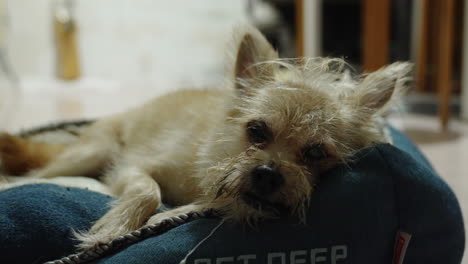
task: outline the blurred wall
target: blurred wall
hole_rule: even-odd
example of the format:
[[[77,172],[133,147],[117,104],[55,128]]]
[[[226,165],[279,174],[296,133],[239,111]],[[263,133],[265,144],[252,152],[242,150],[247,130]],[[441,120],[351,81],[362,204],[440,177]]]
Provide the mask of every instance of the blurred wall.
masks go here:
[[[77,20],[81,70],[83,78],[93,78],[117,80],[139,85],[168,85],[169,80],[180,83],[193,82],[201,84],[212,81],[206,79],[221,75],[223,70],[222,64],[225,46],[232,26],[245,20],[246,0],[211,0],[197,1],[175,0],[98,0],[77,0],[75,4],[75,13]],[[38,78],[51,79],[55,78],[55,52],[52,23],[53,19],[53,0],[7,0],[9,15],[9,31],[8,40],[10,57],[15,68],[21,78]]]
[[[462,77],[462,81],[461,112],[461,117],[466,121],[468,121],[468,0],[465,0],[464,5],[464,14],[463,39],[463,43],[462,50],[463,48],[462,69],[461,75]]]

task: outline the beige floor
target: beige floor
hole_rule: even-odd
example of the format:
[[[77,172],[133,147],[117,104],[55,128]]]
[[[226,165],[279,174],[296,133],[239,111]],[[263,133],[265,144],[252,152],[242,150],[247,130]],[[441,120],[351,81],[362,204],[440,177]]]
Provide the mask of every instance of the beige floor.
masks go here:
[[[411,114],[405,114],[392,117],[390,121],[398,127],[416,143],[432,164],[438,173],[453,189],[459,200],[466,223],[466,217],[468,217],[468,123],[457,120],[452,120],[447,131],[443,132],[441,131],[437,117]],[[467,253],[468,247],[465,245],[465,255],[463,263],[468,264],[468,260]]]
[[[132,90],[116,88],[120,85],[108,85],[107,89],[93,89],[92,82],[85,81],[74,85],[64,84],[52,85],[45,89],[23,87],[21,99],[17,101],[17,107],[9,115],[8,122],[2,122],[0,129],[11,131],[17,131],[22,128],[62,119],[102,116],[123,110],[133,105],[137,105],[158,92],[153,89],[133,88]],[[468,124],[457,121],[451,121],[449,132],[441,132],[436,117],[403,114],[391,117],[391,122],[401,129],[415,141],[434,166],[437,171],[449,184],[453,189],[458,197],[465,217],[468,213]]]
[[[441,131],[437,117],[405,114],[396,118],[397,126],[417,144],[433,165],[436,170],[439,174],[453,189],[460,200],[461,206],[465,215],[468,215],[468,123],[455,120],[451,121],[449,129],[445,132]]]

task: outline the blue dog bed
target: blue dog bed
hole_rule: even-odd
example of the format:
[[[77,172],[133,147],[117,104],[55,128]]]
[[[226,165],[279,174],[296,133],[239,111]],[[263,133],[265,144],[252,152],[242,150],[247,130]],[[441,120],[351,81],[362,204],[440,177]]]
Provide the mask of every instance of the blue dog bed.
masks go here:
[[[256,231],[235,224],[225,223],[190,256],[186,263],[195,264],[223,264],[240,263],[244,264],[287,263],[460,263],[463,255],[465,237],[463,220],[457,199],[449,187],[434,171],[430,164],[410,141],[396,130],[392,130],[394,145],[380,144],[356,153],[353,163],[335,168],[326,173],[312,197],[305,226],[293,218],[263,223]],[[74,242],[71,238],[71,229],[82,230],[90,227],[91,223],[104,214],[112,197],[84,190],[44,184],[22,186],[0,192],[0,263],[41,263],[73,253]],[[179,263],[195,245],[209,234],[219,223],[220,219],[199,219],[173,229],[161,235],[149,238],[103,258],[95,263],[108,264]]]

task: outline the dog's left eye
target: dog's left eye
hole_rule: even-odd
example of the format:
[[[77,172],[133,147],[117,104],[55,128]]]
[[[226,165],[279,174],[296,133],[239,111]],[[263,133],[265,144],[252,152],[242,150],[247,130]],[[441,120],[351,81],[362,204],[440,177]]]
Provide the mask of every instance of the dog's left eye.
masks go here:
[[[322,144],[315,144],[305,147],[302,153],[303,159],[307,162],[309,162],[321,160],[327,157],[328,156]]]
[[[257,144],[262,144],[266,143],[271,140],[272,135],[267,125],[264,121],[263,121],[254,120],[247,123],[247,133],[249,138],[252,143]]]

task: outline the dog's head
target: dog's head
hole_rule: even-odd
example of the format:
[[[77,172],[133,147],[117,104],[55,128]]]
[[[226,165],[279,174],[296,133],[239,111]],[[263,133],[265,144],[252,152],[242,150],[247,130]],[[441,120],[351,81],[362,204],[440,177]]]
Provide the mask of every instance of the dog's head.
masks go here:
[[[411,65],[404,63],[396,63],[369,74],[352,77],[346,64],[340,59],[332,59],[324,58],[296,60],[280,60],[273,48],[257,30],[244,27],[236,32],[236,46],[234,60],[232,64],[232,82],[236,92],[229,107],[224,124],[219,126],[202,154],[201,160],[207,163],[210,176],[203,180],[202,185],[212,187],[207,189],[208,196],[212,198],[215,206],[223,210],[226,217],[248,222],[252,224],[262,219],[275,217],[282,213],[292,213],[303,217],[307,202],[321,173],[339,163],[346,162],[352,153],[373,143],[384,139],[375,119],[389,106],[397,94],[402,92]]]

